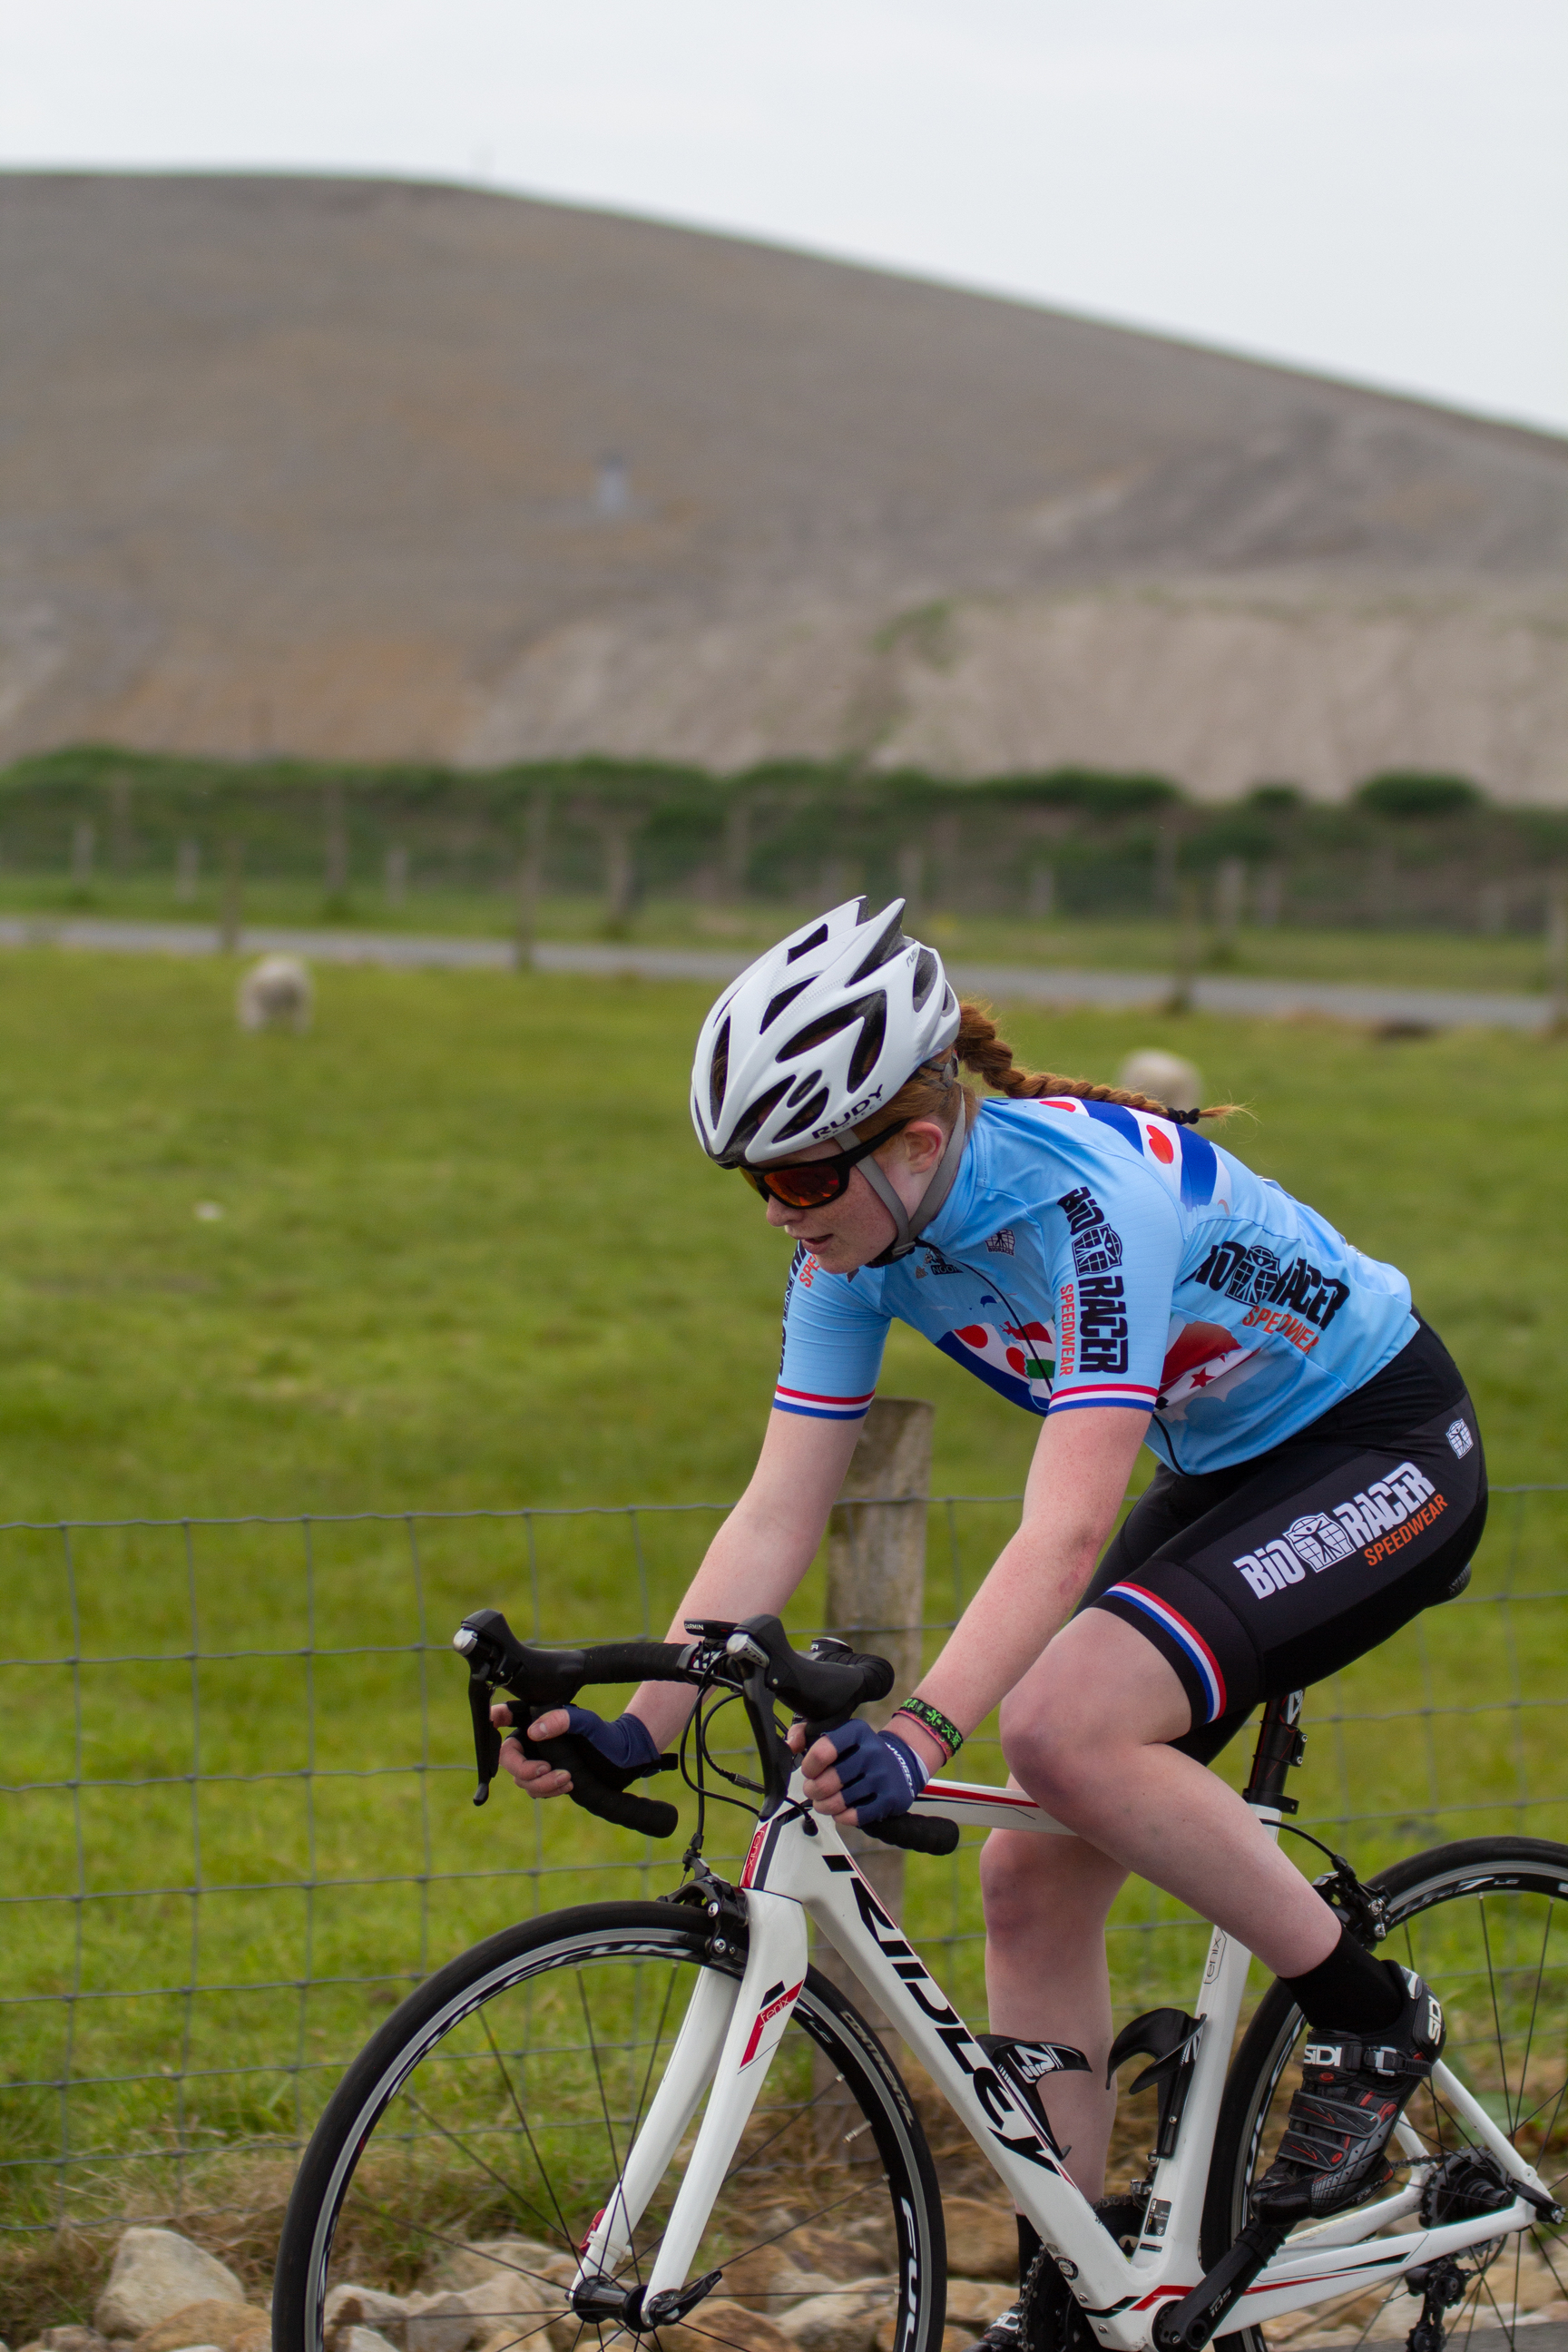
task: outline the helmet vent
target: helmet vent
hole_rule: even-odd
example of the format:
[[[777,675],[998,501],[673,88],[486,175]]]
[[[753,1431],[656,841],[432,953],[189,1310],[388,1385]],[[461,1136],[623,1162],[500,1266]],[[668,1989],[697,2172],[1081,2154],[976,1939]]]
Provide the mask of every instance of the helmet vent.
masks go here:
[[[901,907],[885,929],[877,942],[850,979],[848,985],[854,985],[868,978],[872,973],[895,959],[908,946],[901,930]]]
[[[816,1123],[827,1107],[829,1097],[826,1089],[818,1090],[792,1120],[779,1130],[780,1139],[796,1137]]]
[[[804,980],[780,992],[771,1000],[764,1013],[760,1026],[763,1031],[767,1030],[788,1005],[811,984],[810,980]]]
[[[885,999],[879,991],[845,1005],[837,1007],[796,1034],[787,1044],[779,1049],[777,1057],[781,1062],[797,1059],[874,1013],[885,1014]]]
[[[814,1069],[798,1082],[788,1096],[787,1102],[790,1107],[795,1106],[815,1087],[820,1085],[822,1077],[821,1069]]]
[[[852,1087],[858,1087],[868,1076],[881,1054],[886,1035],[886,996],[880,992],[863,1001],[865,1010],[860,1036],[852,1055],[849,1066],[849,1082]]]
[[[784,1095],[789,1082],[784,1081],[758,1098],[743,1119],[735,1128],[724,1156],[726,1164],[733,1164],[743,1157],[745,1149],[754,1138]]]
[[[731,1024],[727,1018],[716,1037],[711,1058],[709,1079],[710,1116],[716,1127],[720,1119],[727,1082]]]
[[[916,961],[912,1001],[917,1011],[924,1004],[940,972],[941,967],[935,955],[927,948],[921,947]]]
[[[785,957],[786,963],[793,963],[807,953],[826,943],[829,935],[826,924],[820,924],[810,935],[789,949]]]

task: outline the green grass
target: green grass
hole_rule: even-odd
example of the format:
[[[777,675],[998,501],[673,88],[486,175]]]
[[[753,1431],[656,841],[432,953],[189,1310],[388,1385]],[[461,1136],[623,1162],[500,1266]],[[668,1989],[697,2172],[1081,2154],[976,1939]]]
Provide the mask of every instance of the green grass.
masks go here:
[[[32,952],[0,959],[1,1516],[36,1521],[723,1501],[745,1480],[774,1372],[784,1250],[744,1188],[703,1167],[685,1118],[687,1056],[707,992],[631,982],[322,970],[312,1034],[243,1036],[233,1020],[234,966]],[[563,1639],[658,1624],[699,1555],[710,1514],[537,1521],[494,1521],[331,1526],[76,1532],[1,1537],[9,1657],[126,1661],[5,1667],[6,1777],[6,1895],[95,1897],[10,1908],[0,1975],[6,2017],[0,2123],[10,2160],[58,2149],[68,2032],[73,2150],[144,2151],[139,2167],[95,2160],[70,2175],[81,2210],[173,2196],[166,2150],[177,2124],[197,2147],[289,2136],[406,1979],[524,1908],[565,1899],[590,1864],[605,1894],[669,1884],[670,1864],[566,1807],[468,1809],[462,1676],[438,1649],[460,1612],[487,1600]],[[1497,1481],[1560,1478],[1568,1275],[1559,1240],[1568,1105],[1568,1048],[1473,1032],[1388,1045],[1338,1026],[1010,1014],[1022,1055],[1103,1076],[1136,1044],[1175,1045],[1255,1112],[1227,1139],[1374,1253],[1396,1258],[1468,1374]],[[1385,1817],[1350,1833],[1372,1855],[1429,1841],[1431,1807],[1485,1805],[1461,1826],[1506,1818],[1518,1792],[1562,1795],[1558,1704],[1568,1652],[1560,1603],[1446,1611],[1321,1695],[1303,1811]],[[883,1385],[936,1400],[936,1491],[1004,1495],[1020,1486],[1035,1429],[911,1335],[894,1332]],[[962,2008],[981,2014],[973,1870],[914,1864],[910,1903],[920,1933],[963,1937],[943,1965]],[[1477,1591],[1556,1589],[1568,1509],[1546,1497],[1489,1533]],[[1125,1999],[1163,1990],[1196,1950],[1170,1905],[1135,1889],[1115,1949]],[[956,1561],[933,1522],[929,1613],[973,1588],[1010,1522],[1001,1505],[955,1513]],[[1399,1708],[1489,1705],[1520,1689],[1526,1712],[1432,1716],[1389,1731],[1361,1718]],[[12,2218],[47,2214],[53,2174],[12,2175]]]
[[[0,1507],[13,1519],[724,1498],[737,1491],[754,1451],[773,1378],[784,1251],[744,1188],[703,1166],[686,1123],[687,1058],[707,992],[692,986],[323,969],[313,1034],[243,1036],[234,1025],[232,967],[37,952],[0,961],[0,1297],[5,1318]],[[1474,1383],[1497,1477],[1548,1476],[1559,1457],[1568,1278],[1554,1236],[1568,1126],[1568,1055],[1550,1042],[1471,1032],[1390,1045],[1338,1026],[1017,1013],[1008,1025],[1021,1055],[1104,1076],[1134,1044],[1172,1044],[1196,1056],[1209,1086],[1253,1108],[1229,1138],[1260,1170],[1303,1193],[1366,1249],[1398,1260]],[[938,1485],[968,1493],[1018,1486],[1033,1430],[911,1335],[894,1332],[887,1378],[938,1400]]]
[[[1207,924],[1197,932],[1197,968],[1238,977],[1285,978],[1512,992],[1542,991],[1548,981],[1543,937],[1523,931],[1497,936],[1417,927],[1309,927],[1288,923],[1267,929],[1247,926],[1225,946]],[[1175,921],[1138,918],[1032,921],[1008,917],[961,915],[928,908],[911,921],[952,959],[1086,969],[1172,971],[1182,948]],[[512,934],[517,908],[511,892],[417,887],[394,904],[378,885],[363,883],[331,899],[312,882],[251,878],[241,900],[244,923],[501,938]],[[209,873],[189,903],[176,898],[171,876],[100,877],[82,886],[61,875],[0,873],[0,914],[216,923],[221,914],[220,879]],[[671,897],[647,900],[616,937],[648,945],[756,952],[817,909],[763,902],[724,908]],[[605,902],[590,896],[550,898],[538,911],[537,936],[552,941],[605,938]]]

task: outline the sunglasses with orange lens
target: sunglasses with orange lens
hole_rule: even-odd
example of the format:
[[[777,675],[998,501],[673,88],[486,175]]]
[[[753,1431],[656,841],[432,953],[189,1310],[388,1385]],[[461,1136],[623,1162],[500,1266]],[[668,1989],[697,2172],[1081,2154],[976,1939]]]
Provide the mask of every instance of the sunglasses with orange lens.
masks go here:
[[[909,1122],[901,1120],[833,1157],[760,1167],[740,1162],[740,1171],[758,1194],[795,1209],[819,1208],[841,1198],[847,1190],[855,1165],[900,1132]]]

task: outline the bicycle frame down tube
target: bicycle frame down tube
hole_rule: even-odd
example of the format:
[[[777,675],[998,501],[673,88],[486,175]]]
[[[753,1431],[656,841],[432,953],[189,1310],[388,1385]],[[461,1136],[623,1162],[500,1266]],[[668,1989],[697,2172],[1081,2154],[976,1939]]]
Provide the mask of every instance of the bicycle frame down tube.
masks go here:
[[[856,1867],[830,1818],[784,1813],[759,1827],[742,1885],[792,1897],[805,1909],[940,2089],[1019,2206],[1034,2221],[1043,2239],[1070,2257],[1079,2273],[1076,2289],[1088,2310],[1107,2311],[1129,2300],[1130,2265],[1062,2165],[1060,2150],[1043,2140],[1032,2116],[1023,2108]]]

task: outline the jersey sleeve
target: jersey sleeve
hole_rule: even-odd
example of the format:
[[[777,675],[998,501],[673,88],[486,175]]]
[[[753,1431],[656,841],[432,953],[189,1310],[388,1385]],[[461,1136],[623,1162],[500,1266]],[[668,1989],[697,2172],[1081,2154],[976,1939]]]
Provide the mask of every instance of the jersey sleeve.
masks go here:
[[[1061,1218],[1052,1218],[1051,1285],[1058,1313],[1058,1362],[1048,1412],[1100,1407],[1125,1407],[1149,1413],[1156,1405],[1170,1329],[1173,1297],[1180,1266],[1181,1230],[1175,1212],[1161,1200],[1142,1196],[1121,1216],[1114,1195],[1106,1191],[1104,1206],[1092,1187],[1083,1184],[1060,1199]]]
[[[826,1273],[803,1245],[797,1247],[785,1293],[781,1366],[773,1410],[805,1417],[836,1421],[858,1421],[865,1416],[874,1394],[890,1318],[870,1296],[843,1276]]]

